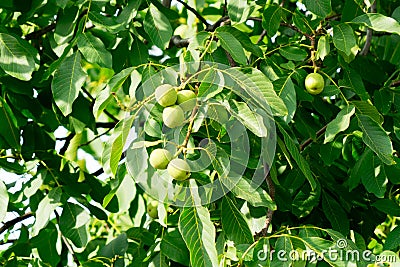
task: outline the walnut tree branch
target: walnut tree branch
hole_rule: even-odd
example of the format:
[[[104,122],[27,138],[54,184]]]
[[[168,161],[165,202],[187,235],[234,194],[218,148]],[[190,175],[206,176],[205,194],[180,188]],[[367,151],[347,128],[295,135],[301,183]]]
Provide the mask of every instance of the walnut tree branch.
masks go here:
[[[268,186],[269,195],[274,202],[275,199],[275,187],[273,182],[269,173],[270,169],[268,165],[269,164],[264,163],[264,170],[266,174],[265,179]],[[267,234],[268,229],[272,221],[274,210],[270,209],[269,208],[266,217],[265,225],[263,229],[258,233],[256,233],[255,237],[259,238],[260,237],[265,237]]]
[[[182,4],[185,8],[193,13],[202,23],[206,25],[207,28],[210,25],[202,15],[195,9],[190,6],[185,2],[182,0],[175,0],[178,2]]]
[[[300,151],[302,151],[309,145],[313,142],[313,139],[311,138],[309,138],[300,145]],[[327,126],[326,124],[325,126],[321,128],[321,129],[316,132],[316,138],[317,138],[324,134],[326,130]]]
[[[373,35],[373,30],[370,28],[368,28],[366,32],[366,41],[363,48],[362,49],[360,53],[360,55],[365,56],[369,53],[370,48]],[[371,6],[370,11],[371,13],[375,13],[376,11],[376,0],[375,0],[373,4]]]
[[[33,212],[29,212],[27,213],[22,215],[18,217],[4,223],[3,225],[0,229],[0,234],[1,234],[18,223],[35,215],[34,214]]]

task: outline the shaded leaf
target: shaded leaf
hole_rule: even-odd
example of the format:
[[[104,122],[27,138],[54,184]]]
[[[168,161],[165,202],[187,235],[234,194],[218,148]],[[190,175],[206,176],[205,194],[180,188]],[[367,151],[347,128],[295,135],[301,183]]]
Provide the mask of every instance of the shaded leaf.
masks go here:
[[[265,30],[267,31],[267,35],[270,37],[274,36],[277,31],[278,31],[280,24],[282,13],[282,8],[278,5],[270,5],[264,10],[263,15],[262,25]]]
[[[400,226],[398,226],[395,228],[388,234],[383,247],[384,250],[394,250],[400,246]]]
[[[305,0],[304,4],[306,5],[307,9],[318,16],[322,17],[326,17],[332,10],[331,4],[331,0]]]
[[[328,123],[325,134],[325,138],[324,143],[325,144],[334,140],[335,136],[340,132],[345,131],[349,126],[351,117],[355,114],[355,110],[354,106],[346,106],[345,108],[340,111],[337,115],[335,119]]]
[[[152,4],[151,4],[143,22],[145,31],[148,33],[151,40],[155,45],[164,50],[168,45],[173,32],[169,21],[167,17]]]
[[[310,167],[308,163],[300,153],[300,152],[297,146],[293,140],[280,124],[278,122],[278,127],[283,135],[286,146],[291,155],[296,162],[300,169],[303,173],[310,184],[313,191],[317,188],[317,185],[312,173],[310,169]]]
[[[217,31],[216,35],[221,43],[221,45],[232,57],[235,61],[242,65],[246,65],[247,61],[247,58],[243,50],[241,43],[237,40],[235,36],[228,32],[221,31]]]
[[[167,256],[170,259],[174,261],[182,264],[186,266],[189,265],[189,252],[183,239],[181,235],[178,230],[174,230],[174,231],[169,232],[163,237],[161,241],[160,248],[163,254]]]
[[[21,147],[20,142],[20,133],[18,128],[17,127],[17,121],[10,107],[2,97],[0,97],[0,136],[2,136],[7,143],[13,148],[17,148],[18,149]]]
[[[233,200],[226,196],[222,199],[221,210],[221,219],[222,227],[228,239],[236,243],[236,245],[241,244],[253,244],[253,236],[251,232],[248,224],[242,214],[236,206]]]
[[[340,232],[344,235],[348,235],[350,226],[349,221],[345,212],[342,206],[334,199],[326,193],[325,193],[321,196],[323,196],[322,201],[322,207],[325,215],[330,222],[332,226],[333,229]]]
[[[79,206],[68,202],[63,208],[63,211],[60,217],[60,221],[59,225],[60,229],[64,236],[71,240],[76,247],[80,248],[86,246],[89,239],[89,234],[87,228],[87,224],[90,220],[90,216],[86,210]]]
[[[385,164],[390,165],[395,163],[392,157],[393,150],[391,141],[389,137],[385,131],[377,122],[373,120],[369,117],[365,115],[357,115],[359,127],[360,127],[363,133],[363,140],[366,145],[372,149]]]
[[[73,103],[79,95],[79,92],[85,81],[86,75],[82,68],[81,63],[81,56],[79,52],[75,52],[74,54],[66,58],[60,65],[54,76],[52,82],[51,87],[53,94],[54,99],[58,107],[65,116],[69,115],[72,111],[72,107]]]
[[[397,217],[400,217],[400,205],[393,200],[387,199],[380,199],[372,204],[372,206],[385,213],[386,214]]]

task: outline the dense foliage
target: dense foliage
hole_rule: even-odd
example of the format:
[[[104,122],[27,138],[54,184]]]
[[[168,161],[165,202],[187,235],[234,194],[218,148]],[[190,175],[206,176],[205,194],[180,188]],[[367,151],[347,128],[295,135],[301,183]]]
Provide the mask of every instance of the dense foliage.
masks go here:
[[[163,0],[1,0],[0,5],[0,209],[0,265],[5,266],[182,266],[205,267],[228,266],[386,266],[398,266],[400,245],[400,117],[400,3],[396,0],[273,0]],[[178,91],[189,90],[196,93],[197,104],[183,106],[174,92],[162,101],[153,93],[160,84],[170,84]],[[166,148],[167,152],[149,162],[149,156],[155,148]],[[184,158],[174,169],[170,163],[172,157]],[[305,77],[311,73],[316,80],[305,86]]]

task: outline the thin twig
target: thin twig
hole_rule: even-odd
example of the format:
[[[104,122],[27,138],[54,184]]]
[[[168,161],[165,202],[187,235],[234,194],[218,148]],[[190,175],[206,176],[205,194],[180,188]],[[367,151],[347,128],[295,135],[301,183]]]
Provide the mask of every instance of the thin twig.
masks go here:
[[[226,54],[228,60],[231,67],[236,67],[237,65],[236,63],[229,52],[225,50],[225,54]]]
[[[258,39],[256,44],[258,44],[263,40],[267,33],[268,32],[264,29],[260,35]]]
[[[178,2],[182,4],[185,8],[193,13],[202,23],[206,25],[207,28],[210,25],[203,16],[199,13],[198,12],[198,11],[190,6],[185,2],[181,0],[175,0]]]
[[[113,115],[105,109],[102,111],[111,119],[115,122],[116,122],[120,121]],[[96,99],[83,87],[81,88],[84,93],[88,96],[92,103],[94,103]]]
[[[220,26],[227,24],[227,23],[231,21],[230,20],[229,16],[223,16],[212,25],[207,26],[206,31],[212,31],[210,32],[214,31]]]
[[[166,8],[170,8],[171,6],[171,0],[163,0],[162,3]]]
[[[75,133],[73,133],[69,134],[65,139],[65,142],[63,146],[60,150],[59,154],[62,155],[64,155],[65,154],[67,150],[71,140],[72,140],[75,135]]]
[[[368,28],[366,32],[366,41],[363,48],[362,49],[360,53],[360,55],[365,56],[369,53],[370,48],[373,35],[373,30],[370,28]],[[376,0],[375,0],[373,4],[371,6],[370,11],[371,13],[375,13],[376,11]]]
[[[25,40],[31,40],[36,39],[47,33],[52,31],[56,27],[56,23],[53,23],[49,25],[42,29],[40,29],[31,33],[30,33],[25,36]]]
[[[264,163],[264,170],[266,174],[265,179],[268,186],[268,188],[269,194],[273,202],[275,199],[275,186],[273,182],[269,173],[270,169],[268,165],[269,164]],[[273,215],[275,210],[269,209],[268,210],[266,217],[265,225],[263,229],[258,233],[256,233],[255,237],[264,237],[267,235],[269,226],[272,222]]]
[[[33,212],[29,212],[25,214],[11,220],[4,223],[2,227],[0,229],[0,234],[1,234],[8,229],[12,227],[16,224],[20,222],[33,216],[34,216],[34,214]]]
[[[172,36],[169,43],[169,47],[167,48],[172,48],[174,46],[178,48],[187,47],[189,44],[189,39],[182,39],[179,35],[175,35],[173,36]]]
[[[302,151],[309,145],[313,142],[313,139],[311,138],[309,138],[300,145],[300,151]],[[326,130],[327,126],[326,124],[325,126],[321,128],[321,129],[316,132],[316,138],[317,138],[324,134]]]
[[[400,80],[399,80],[392,82],[390,85],[390,87],[395,87],[400,86]]]

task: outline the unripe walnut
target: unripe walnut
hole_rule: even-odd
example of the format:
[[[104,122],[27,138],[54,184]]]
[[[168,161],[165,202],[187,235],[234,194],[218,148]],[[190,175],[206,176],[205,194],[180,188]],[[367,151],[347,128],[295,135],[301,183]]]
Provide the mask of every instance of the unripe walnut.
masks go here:
[[[184,112],[180,106],[176,105],[170,107],[166,107],[163,111],[163,121],[166,126],[170,128],[175,128],[180,126],[183,125],[184,121]]]
[[[154,200],[150,201],[147,205],[146,210],[149,216],[154,219],[158,218],[158,201]]]
[[[322,76],[320,74],[316,73],[311,73],[307,75],[305,79],[305,87],[307,91],[311,94],[315,95],[319,94],[323,91],[324,87],[324,80]]]
[[[174,158],[168,165],[167,170],[170,176],[176,180],[181,181],[182,181],[188,178],[190,174],[190,167],[186,161],[182,159],[178,158]]]
[[[177,93],[175,89],[176,88],[169,84],[165,84],[158,86],[155,91],[155,96],[156,100],[161,106],[166,107],[173,105],[174,105],[177,99]]]
[[[184,112],[192,110],[196,105],[196,95],[193,91],[189,90],[182,90],[177,93],[177,104],[182,108]]]
[[[165,149],[157,148],[151,152],[149,159],[150,165],[154,167],[156,169],[166,169],[168,164],[172,158],[172,157],[171,153],[167,150]]]

